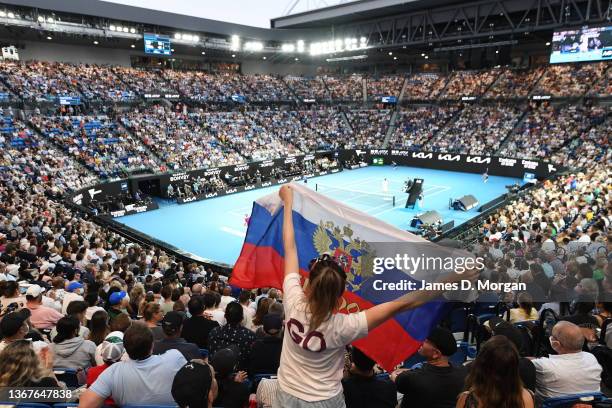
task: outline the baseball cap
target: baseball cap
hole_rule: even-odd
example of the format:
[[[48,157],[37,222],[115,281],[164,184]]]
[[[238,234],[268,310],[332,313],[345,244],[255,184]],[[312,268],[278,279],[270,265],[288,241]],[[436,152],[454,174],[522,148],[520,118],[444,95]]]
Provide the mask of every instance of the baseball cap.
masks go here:
[[[117,291],[119,292],[114,292],[110,295],[109,300],[110,305],[116,305],[120,303],[124,297],[128,294],[124,291]]]
[[[456,341],[451,331],[447,329],[439,327],[437,327],[432,330],[427,338],[444,356],[450,356],[454,354],[457,350]]]
[[[279,315],[275,314],[268,314],[263,317],[263,329],[267,334],[274,335],[278,333],[282,327],[282,321]]]
[[[238,352],[231,348],[225,348],[216,352],[213,357],[211,363],[218,374],[220,378],[226,377],[233,372],[235,368],[238,363]]]
[[[25,295],[33,298],[36,298],[42,294],[45,290],[45,289],[38,285],[31,285],[27,290]]]
[[[213,378],[210,367],[206,364],[194,362],[189,362],[182,367],[176,374],[172,384],[171,393],[176,403],[181,407],[187,407],[192,408],[208,406],[208,396],[212,383]]]
[[[78,289],[83,288],[83,284],[79,282],[72,282],[68,285],[67,290],[70,292],[72,292]]]
[[[174,311],[169,311],[171,312],[166,313],[161,323],[163,330],[171,330],[175,331],[179,330],[183,322],[184,318],[182,314],[178,312]]]
[[[24,322],[30,317],[30,313],[29,309],[24,308],[16,312],[12,312],[5,315],[0,322],[0,331],[3,337],[9,337],[13,336],[18,333]]]
[[[124,352],[124,347],[122,342],[116,342],[104,341],[100,346],[100,355],[103,361],[112,363],[120,361],[121,358]]]

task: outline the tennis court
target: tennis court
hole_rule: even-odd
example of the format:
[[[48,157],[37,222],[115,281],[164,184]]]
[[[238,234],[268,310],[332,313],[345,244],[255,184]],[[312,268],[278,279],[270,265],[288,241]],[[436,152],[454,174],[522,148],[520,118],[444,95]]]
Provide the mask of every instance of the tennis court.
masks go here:
[[[480,175],[409,167],[378,167],[372,166],[355,170],[348,170],[333,174],[309,179],[308,186],[335,199],[376,217],[399,228],[409,230],[409,225],[414,215],[431,210],[439,211],[445,223],[452,220],[458,225],[476,216],[476,208],[466,212],[448,210],[449,199],[472,194],[483,204],[504,193],[506,186],[521,180],[512,178],[491,176],[485,185]],[[264,195],[277,191],[279,186],[271,187],[182,205],[162,203],[159,210],[122,217],[118,221],[158,239],[204,258],[232,265],[238,257],[246,231],[245,217],[250,213],[253,201]],[[404,209],[407,194],[403,192],[404,181],[409,178],[424,178],[424,198],[415,209]],[[383,194],[383,181],[386,177],[388,181],[388,192]],[[393,196],[396,203],[393,207]]]

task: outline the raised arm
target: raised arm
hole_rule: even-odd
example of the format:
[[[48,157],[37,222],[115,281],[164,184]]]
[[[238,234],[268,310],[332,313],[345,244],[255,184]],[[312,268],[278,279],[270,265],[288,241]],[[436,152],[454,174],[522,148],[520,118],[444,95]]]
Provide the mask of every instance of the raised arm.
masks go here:
[[[365,311],[368,327],[368,331],[372,330],[397,314],[408,310],[416,308],[441,295],[443,291],[422,290],[413,291],[394,300],[377,305]],[[452,273],[436,281],[441,282],[452,283],[461,280],[468,280],[473,281],[479,276],[479,271],[475,270],[469,270],[462,274]]]
[[[293,191],[289,185],[283,185],[278,193],[284,204],[283,213],[283,235],[284,257],[284,275],[286,276],[291,273],[299,273],[299,268],[297,250],[295,238],[292,214],[293,198]]]

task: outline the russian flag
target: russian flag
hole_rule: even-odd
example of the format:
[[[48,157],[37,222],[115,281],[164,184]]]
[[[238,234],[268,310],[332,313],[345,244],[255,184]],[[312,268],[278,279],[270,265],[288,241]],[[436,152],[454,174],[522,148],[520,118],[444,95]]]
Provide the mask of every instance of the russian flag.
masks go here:
[[[408,290],[375,290],[382,276],[385,282],[414,282],[420,286],[420,280],[415,276],[398,269],[385,270],[383,275],[372,274],[372,254],[381,254],[373,248],[382,248],[381,243],[400,245],[404,248],[416,248],[432,244],[420,237],[387,224],[369,215],[313,191],[303,184],[291,184],[294,191],[293,220],[301,275],[305,281],[308,277],[308,263],[326,252],[335,256],[347,272],[347,286],[340,312],[349,313],[367,309],[377,304],[393,300],[404,294]],[[246,237],[239,257],[233,269],[229,284],[248,289],[266,287],[282,288],[284,273],[282,230],[283,218],[282,201],[276,192],[259,199],[254,203]],[[355,342],[356,346],[389,372],[416,351],[446,310],[446,302],[441,299],[432,301],[418,308],[401,313],[370,332],[368,336]]]

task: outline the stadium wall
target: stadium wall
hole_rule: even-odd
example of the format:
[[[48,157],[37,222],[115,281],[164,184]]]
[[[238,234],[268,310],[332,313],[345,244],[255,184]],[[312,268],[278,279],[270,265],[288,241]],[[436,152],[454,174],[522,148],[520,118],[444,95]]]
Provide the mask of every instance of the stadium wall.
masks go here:
[[[316,75],[317,65],[311,64],[285,63],[287,64],[280,63],[276,63],[260,60],[246,60],[241,63],[242,73],[247,74],[266,74],[289,75],[293,75],[312,76]]]
[[[26,41],[19,43],[24,46],[18,50],[20,59],[24,61],[31,60],[38,60],[54,62],[85,63],[105,64],[125,66],[130,66],[130,55],[134,53],[127,50],[100,47],[59,44],[51,42],[32,42]]]

